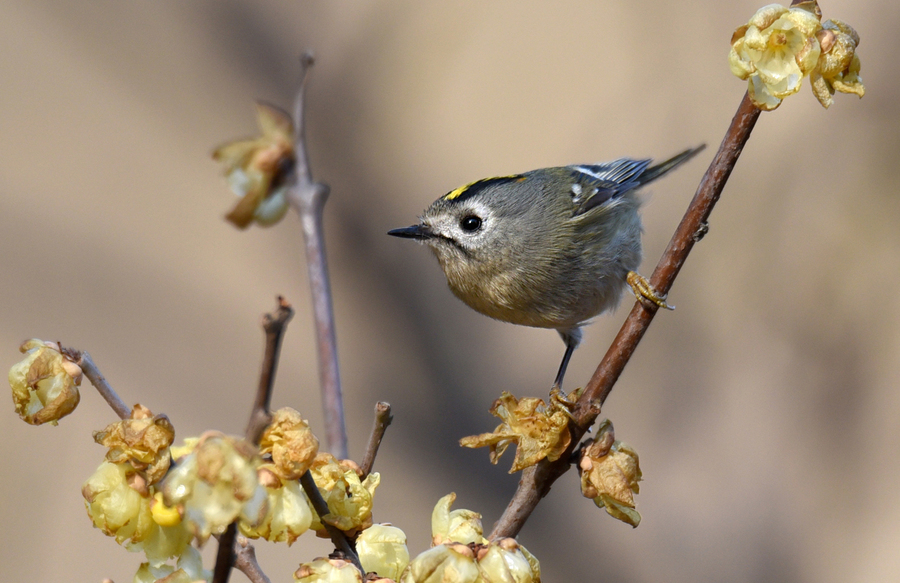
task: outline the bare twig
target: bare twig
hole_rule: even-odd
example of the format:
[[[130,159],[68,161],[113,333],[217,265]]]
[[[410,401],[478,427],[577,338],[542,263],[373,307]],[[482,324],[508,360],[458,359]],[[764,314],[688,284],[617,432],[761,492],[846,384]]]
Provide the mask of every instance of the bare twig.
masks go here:
[[[316,329],[320,378],[326,429],[325,437],[328,449],[332,454],[341,459],[347,458],[347,442],[337,356],[334,319],[322,224],[323,209],[330,190],[326,184],[313,181],[305,139],[304,96],[309,70],[313,64],[313,57],[309,52],[302,56],[301,84],[296,97],[294,110],[296,163],[294,182],[287,192],[287,197],[291,205],[300,217],[304,238]]]
[[[271,583],[271,581],[260,568],[255,554],[255,550],[253,546],[245,536],[237,535],[234,546],[234,568],[240,571],[253,583]]]
[[[293,310],[290,305],[283,297],[279,296],[276,311],[263,317],[262,325],[266,336],[266,346],[257,394],[244,437],[257,446],[263,431],[271,420],[270,403],[283,335],[287,324],[293,316]],[[232,523],[223,535],[218,538],[218,548],[213,583],[224,583],[228,580],[232,567],[236,567],[247,575],[253,581],[269,581],[256,562],[255,550],[243,536],[239,542],[236,538],[236,523]],[[253,579],[251,574],[259,578]]]
[[[650,280],[651,286],[661,294],[667,293],[695,242],[699,240],[712,210],[761,112],[745,94],[723,142],[699,186],[697,192]],[[582,437],[599,415],[601,406],[636,348],[658,308],[637,301],[624,324],[573,409],[572,440],[570,450],[575,448]],[[516,535],[543,496],[548,493],[553,482],[570,468],[568,452],[552,463],[544,460],[524,471],[516,492],[491,534],[491,539]]]
[[[120,419],[129,419],[131,415],[131,410],[117,394],[100,371],[87,352],[64,348],[62,351],[81,367],[84,374],[110,406]]]
[[[392,420],[391,407],[389,403],[381,401],[375,404],[375,419],[365,455],[360,467],[361,473],[361,479],[371,473],[377,453],[387,428],[391,424]]]
[[[293,309],[283,297],[278,296],[278,307],[274,313],[264,315],[262,324],[266,338],[265,351],[258,390],[245,433],[246,440],[258,445],[261,434],[271,420],[270,401],[279,358],[281,344],[287,324],[293,316]]]
[[[227,583],[232,569],[232,565],[234,561],[234,547],[237,530],[237,523],[234,522],[229,525],[224,533],[218,537],[218,545],[216,561],[213,574],[212,583]]]
[[[357,552],[343,531],[327,523],[324,518],[329,512],[327,504],[317,487],[311,473],[307,471],[300,477],[300,483],[318,516],[321,522],[326,529],[336,549],[340,551],[344,554],[346,559],[353,563],[360,571],[364,576],[366,571],[362,568]]]

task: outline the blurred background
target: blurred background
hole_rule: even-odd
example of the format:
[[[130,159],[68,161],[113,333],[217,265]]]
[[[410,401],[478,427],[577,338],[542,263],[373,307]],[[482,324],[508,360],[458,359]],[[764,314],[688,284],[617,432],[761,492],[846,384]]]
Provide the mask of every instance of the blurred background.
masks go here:
[[[308,94],[308,133],[314,176],[333,188],[325,218],[352,457],[361,459],[377,399],[392,402],[395,417],[375,466],[383,474],[374,517],[405,529],[414,555],[429,547],[431,507],[450,490],[459,494],[456,506],[480,511],[489,529],[518,483],[507,458],[491,467],[486,451],[457,448],[459,437],[494,429],[488,408],[501,391],[544,397],[564,349],[555,332],[500,324],[471,311],[453,297],[428,250],[384,233],[410,224],[433,199],[460,185],[485,176],[628,156],[662,158],[705,141],[709,150],[650,189],[645,209],[645,274],[650,274],[721,140],[746,87],[727,70],[728,39],[762,3],[738,2],[311,1],[69,2],[10,0],[0,5],[0,273],[0,359],[7,368],[19,360],[18,345],[30,336],[88,350],[123,398],[169,414],[181,439],[211,428],[242,434],[258,377],[263,347],[260,318],[282,293],[298,310],[286,336],[273,405],[294,405],[322,432],[308,288],[298,219],[291,214],[278,227],[240,232],[222,219],[235,200],[209,153],[222,142],[255,135],[255,98],[290,108],[297,85],[299,54],[308,47],[318,55]],[[900,195],[900,95],[896,64],[900,3],[821,0],[825,17],[841,18],[860,31],[865,100],[841,94],[826,112],[806,87],[775,112],[763,114],[712,217],[709,234],[693,252],[669,296],[677,311],[659,314],[606,405],[618,437],[638,449],[645,478],[637,504],[644,522],[634,531],[581,497],[575,471],[561,478],[518,537],[542,562],[545,581],[694,582],[868,582],[900,579],[900,300]],[[6,581],[130,581],[143,555],[124,552],[87,520],[79,488],[105,455],[90,435],[116,418],[86,382],[80,408],[57,427],[26,427],[8,404],[0,425],[0,496],[7,526],[0,538],[0,571]],[[568,390],[586,383],[632,304],[589,326],[567,374]],[[258,544],[259,559],[272,581],[287,581],[299,563],[329,552],[329,545],[307,534],[292,547]]]

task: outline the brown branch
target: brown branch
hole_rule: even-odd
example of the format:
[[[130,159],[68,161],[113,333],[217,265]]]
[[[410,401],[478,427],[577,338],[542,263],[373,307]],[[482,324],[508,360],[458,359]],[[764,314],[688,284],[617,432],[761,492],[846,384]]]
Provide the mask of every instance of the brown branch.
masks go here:
[[[279,357],[282,340],[288,323],[294,314],[292,307],[282,296],[277,297],[278,307],[274,313],[264,315],[262,324],[266,339],[265,351],[257,394],[245,433],[246,439],[255,445],[259,444],[260,437],[271,420],[270,403]]]
[[[224,533],[218,537],[218,546],[215,566],[213,574],[212,583],[227,583],[231,572],[235,556],[234,551],[235,540],[237,531],[237,523],[234,522],[229,525]]]
[[[346,559],[353,563],[360,571],[364,577],[365,571],[361,565],[358,555],[355,549],[344,532],[325,521],[324,517],[330,513],[326,502],[319,491],[312,476],[311,472],[307,471],[300,477],[300,483],[310,501],[322,524],[328,533],[336,549],[342,552]]]
[[[245,536],[237,535],[234,546],[234,568],[240,571],[253,583],[271,583],[271,581],[260,568],[255,554],[255,550],[253,546]]]
[[[651,285],[661,294],[667,293],[693,246],[705,233],[709,216],[761,112],[745,94],[728,131],[700,184],[693,200],[650,279]],[[637,346],[658,309],[653,305],[637,302],[573,408],[572,439],[571,451],[600,414],[601,407]],[[544,461],[523,471],[517,491],[490,535],[491,539],[516,536],[542,497],[548,493],[553,482],[570,468],[568,452],[554,463]]]
[[[131,415],[131,410],[117,394],[100,371],[87,352],[73,349],[61,348],[62,352],[80,366],[84,374],[120,419],[129,419]]]
[[[365,455],[360,467],[361,473],[360,478],[364,479],[372,470],[377,453],[384,436],[386,430],[392,421],[391,407],[389,403],[381,401],[375,404],[375,419]]]
[[[310,52],[302,56],[301,84],[296,97],[294,110],[296,163],[294,180],[287,192],[287,197],[291,205],[299,215],[304,238],[315,323],[321,389],[325,419],[325,436],[328,450],[339,459],[347,458],[347,441],[337,355],[334,318],[324,241],[322,219],[324,207],[330,190],[326,184],[313,181],[305,139],[304,98],[306,81],[314,60]]]
[[[266,336],[266,346],[258,390],[245,433],[245,439],[257,446],[264,430],[271,420],[270,403],[282,340],[287,324],[293,316],[293,308],[279,295],[277,311],[263,317],[262,325]],[[221,536],[217,537],[218,547],[212,583],[227,583],[233,566],[250,576],[243,569],[256,569],[252,572],[261,576],[268,583],[268,579],[262,572],[255,560],[255,550],[245,538],[238,545],[237,534],[237,522],[232,522]],[[238,561],[245,561],[239,567]],[[252,559],[252,564],[246,562]]]

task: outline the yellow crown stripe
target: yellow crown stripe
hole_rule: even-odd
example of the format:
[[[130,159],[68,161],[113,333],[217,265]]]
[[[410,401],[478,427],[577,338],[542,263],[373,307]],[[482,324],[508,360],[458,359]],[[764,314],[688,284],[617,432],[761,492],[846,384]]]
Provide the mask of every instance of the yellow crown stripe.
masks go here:
[[[512,181],[520,181],[525,179],[525,176],[521,175],[509,175],[507,176],[503,176],[487,178],[479,180],[458,188],[441,197],[445,200],[451,201],[459,198],[472,189],[480,186],[484,186],[490,183]]]

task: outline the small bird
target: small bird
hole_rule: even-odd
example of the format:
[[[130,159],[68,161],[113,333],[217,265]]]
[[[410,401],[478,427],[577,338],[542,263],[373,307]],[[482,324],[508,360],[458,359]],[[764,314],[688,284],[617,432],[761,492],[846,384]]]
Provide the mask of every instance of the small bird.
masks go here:
[[[582,339],[582,328],[591,318],[616,307],[627,284],[631,286],[636,296],[667,308],[664,297],[656,294],[645,279],[636,273],[642,258],[638,189],[655,180],[692,158],[706,146],[701,144],[652,167],[650,159],[620,159],[604,163],[545,168],[519,174],[482,179],[447,193],[427,208],[417,224],[389,231],[389,235],[417,240],[430,246],[443,270],[452,292],[472,309],[498,320],[526,326],[556,329],[567,346],[553,386],[560,390],[571,355]]]

